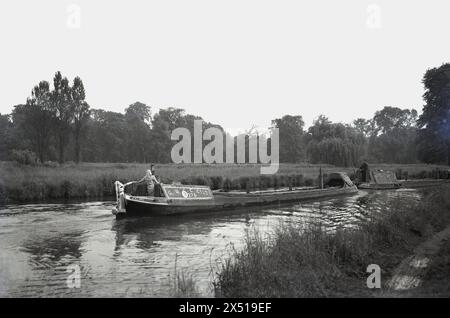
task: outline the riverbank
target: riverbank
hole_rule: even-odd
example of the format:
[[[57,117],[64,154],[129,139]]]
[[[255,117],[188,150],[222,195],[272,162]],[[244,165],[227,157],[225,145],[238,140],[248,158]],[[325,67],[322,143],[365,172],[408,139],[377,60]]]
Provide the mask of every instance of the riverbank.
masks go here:
[[[393,199],[380,210],[367,212],[370,219],[361,222],[359,226],[349,229],[339,229],[331,234],[321,225],[280,225],[271,235],[264,235],[255,231],[251,231],[246,235],[244,249],[234,252],[222,264],[215,281],[215,291],[217,297],[368,297],[403,296],[408,295],[401,291],[393,291],[389,288],[388,283],[398,265],[407,257],[413,254],[416,247],[450,224],[450,186],[446,185],[432,190],[425,190],[422,200],[407,204]],[[450,271],[450,248],[446,247],[438,254],[438,258],[432,260],[431,268],[424,280],[424,284],[414,290],[414,296],[441,296],[448,295],[449,282],[447,275],[445,280],[439,281],[442,269]],[[381,289],[369,289],[366,284],[369,274],[366,268],[371,264],[378,264],[381,270]]]
[[[113,182],[117,180],[124,182],[141,179],[146,170],[150,168],[150,164],[122,163],[83,163],[78,165],[73,163],[35,166],[23,165],[12,162],[0,162],[0,204],[11,203],[38,202],[57,199],[107,199],[115,197]],[[232,189],[261,189],[273,187],[312,185],[316,183],[320,167],[325,175],[333,172],[342,171],[352,176],[357,169],[353,167],[336,167],[329,165],[295,164],[281,164],[277,174],[268,176],[260,176],[261,165],[253,164],[154,164],[154,170],[163,182],[178,181],[187,184],[199,184],[208,185],[213,189],[221,188]],[[378,164],[372,168],[398,171],[399,176],[413,178],[433,177],[436,168],[447,169],[449,167],[441,166],[420,164],[416,165],[398,165]]]
[[[442,270],[447,271],[450,266],[449,251],[445,249],[450,238],[450,225],[443,230],[435,234],[431,238],[420,244],[414,249],[414,254],[407,257],[400,263],[394,271],[392,278],[389,280],[388,285],[391,291],[397,295],[405,295],[409,296],[413,295],[420,290],[419,297],[428,288],[422,289],[425,281],[427,286],[439,287],[443,285],[438,282],[432,282],[434,278],[435,274],[441,274]],[[439,290],[431,294],[427,291],[430,297],[436,294],[442,296],[448,296],[450,292],[448,279],[443,279],[444,284],[444,289]],[[430,269],[434,274],[429,275]]]
[[[444,244],[440,250],[439,254],[435,256],[426,273],[422,278],[420,288],[416,288],[402,293],[404,296],[411,297],[434,297],[438,296],[443,297],[450,297],[450,244]]]

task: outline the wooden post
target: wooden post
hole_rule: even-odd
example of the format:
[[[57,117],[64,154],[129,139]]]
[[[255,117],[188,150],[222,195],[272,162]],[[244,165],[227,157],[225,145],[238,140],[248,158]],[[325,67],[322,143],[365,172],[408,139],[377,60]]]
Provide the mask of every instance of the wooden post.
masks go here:
[[[320,189],[323,189],[324,185],[323,184],[323,178],[322,169],[320,166],[319,173],[319,179]]]

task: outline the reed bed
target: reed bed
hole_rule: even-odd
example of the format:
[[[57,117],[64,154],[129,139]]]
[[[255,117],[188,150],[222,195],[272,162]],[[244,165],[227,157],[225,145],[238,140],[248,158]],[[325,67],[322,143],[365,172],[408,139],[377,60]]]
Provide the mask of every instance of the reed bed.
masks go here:
[[[450,221],[450,186],[443,186],[423,195],[424,199],[419,204],[401,205],[397,201],[387,202],[385,211],[374,212],[370,220],[350,229],[339,229],[330,234],[321,224],[300,225],[282,224],[273,232],[266,234],[254,229],[246,233],[244,249],[231,251],[229,257],[222,261],[214,284],[217,297],[315,297],[382,296],[382,290],[371,290],[366,287],[367,265],[376,264],[381,267],[383,277],[390,277],[390,271],[406,256],[412,253],[414,246],[434,233],[443,229]]]
[[[128,163],[84,163],[80,164],[68,163],[61,165],[54,163],[46,163],[42,165],[24,165],[14,162],[0,162],[0,204],[43,201],[57,199],[112,199],[114,195],[113,181],[118,180],[123,182],[141,179],[146,170],[150,168],[150,164]],[[351,176],[355,174],[356,168],[342,167],[336,167],[329,165],[297,164],[280,164],[278,172],[274,175],[265,176],[260,174],[261,165],[257,164],[155,164],[153,168],[162,181],[168,183],[175,181],[187,184],[199,184],[208,185],[215,189],[222,188],[226,190],[250,190],[294,186],[308,186],[317,184],[318,177],[320,168],[324,175],[339,171],[345,172]],[[418,176],[433,177],[433,172],[439,166],[425,165],[375,165],[374,168],[392,169],[400,171],[399,175],[408,174],[410,179]]]
[[[127,181],[142,178],[144,165],[102,164],[84,164],[80,165],[68,164],[55,167],[21,165],[10,162],[0,162],[0,202],[6,203],[11,202],[25,202],[58,199],[82,198],[84,199],[114,197],[114,191],[113,182],[117,180]]]

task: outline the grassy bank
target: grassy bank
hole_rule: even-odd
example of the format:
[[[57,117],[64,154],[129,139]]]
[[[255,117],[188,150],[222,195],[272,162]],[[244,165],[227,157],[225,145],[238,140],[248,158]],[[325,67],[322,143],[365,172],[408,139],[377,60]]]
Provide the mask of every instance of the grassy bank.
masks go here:
[[[38,201],[54,199],[84,198],[82,199],[111,197],[114,195],[113,182],[116,180],[125,180],[141,178],[143,174],[143,165],[97,164],[84,164],[80,165],[70,164],[54,167],[20,165],[12,162],[0,162],[0,202],[23,202]]]
[[[227,260],[223,261],[215,282],[216,296],[231,297],[322,297],[383,296],[386,290],[386,284],[396,265],[404,258],[412,253],[415,246],[443,228],[450,223],[450,186],[444,186],[424,194],[424,199],[415,204],[400,205],[399,201],[394,199],[381,211],[370,211],[373,218],[352,229],[342,229],[330,234],[320,225],[301,226],[297,225],[280,225],[271,235],[264,235],[252,230],[246,235],[244,249],[233,252]],[[369,264],[377,264],[381,267],[382,289],[367,289],[366,280],[369,274],[365,272]]]
[[[112,198],[114,195],[113,182],[119,180],[123,182],[140,179],[149,165],[145,164],[86,163],[80,165],[70,164],[47,166],[43,165],[35,166],[22,165],[12,162],[0,162],[0,203],[8,203],[41,201],[55,199],[93,199]],[[260,176],[260,165],[252,164],[230,164],[218,165],[210,164],[155,164],[154,169],[163,182],[178,181],[187,184],[201,184],[208,185],[215,189],[219,188],[232,189],[262,189],[270,187],[297,186],[308,186],[316,183],[320,166],[325,174],[337,171],[344,171],[350,175],[354,174],[356,168],[346,168],[327,165],[295,164],[281,164],[278,173],[273,176]],[[372,167],[398,171],[400,175],[408,174],[410,178],[419,177],[432,177],[437,166],[429,165],[375,165]]]
[[[170,297],[177,298],[196,298],[201,296],[198,290],[195,280],[192,275],[187,273],[186,270],[181,269],[177,269],[177,255],[175,261],[174,271],[170,274],[168,279],[169,293]]]
[[[408,297],[434,297],[438,296],[450,298],[450,244],[445,244],[439,255],[436,257],[429,270],[423,279],[423,283],[420,289],[414,290],[407,294]]]

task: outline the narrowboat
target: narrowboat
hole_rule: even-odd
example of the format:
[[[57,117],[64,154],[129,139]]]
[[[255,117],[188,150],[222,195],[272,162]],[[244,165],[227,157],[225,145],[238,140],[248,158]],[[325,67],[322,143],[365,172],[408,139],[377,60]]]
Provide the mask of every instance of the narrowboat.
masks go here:
[[[370,169],[367,163],[364,163],[361,167],[357,173],[356,181],[355,182],[358,188],[364,190],[389,190],[403,188],[417,188],[438,186],[447,183],[449,183],[450,179],[422,179],[402,180],[398,180],[395,172],[387,170],[375,169]]]
[[[117,204],[112,213],[117,217],[139,215],[167,215],[191,213],[207,211],[215,211],[240,208],[252,206],[259,206],[301,201],[343,195],[354,194],[358,192],[357,188],[345,173],[333,173],[329,175],[328,182],[323,188],[315,188],[311,187],[275,189],[247,192],[241,191],[213,191],[207,186],[195,185],[167,184],[159,183],[155,185],[154,195],[150,196],[145,193],[146,185],[141,182],[130,182],[123,184],[116,180],[115,185]]]

